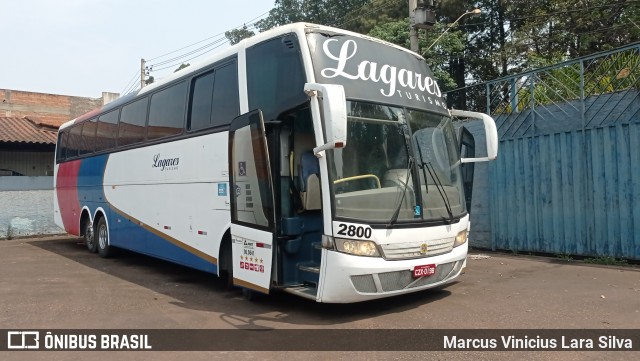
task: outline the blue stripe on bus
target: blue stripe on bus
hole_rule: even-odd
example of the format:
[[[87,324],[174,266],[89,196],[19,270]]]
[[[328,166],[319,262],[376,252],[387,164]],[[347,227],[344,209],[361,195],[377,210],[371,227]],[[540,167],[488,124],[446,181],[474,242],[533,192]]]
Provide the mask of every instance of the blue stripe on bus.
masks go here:
[[[105,196],[103,186],[103,177],[108,159],[108,154],[82,159],[78,176],[78,196],[81,207],[87,206],[92,214],[100,207],[105,210],[110,232],[110,244],[114,246],[166,260],[207,272],[217,273],[217,265],[208,260],[202,258],[195,254],[144,228],[134,220],[130,220],[127,216],[110,205]]]

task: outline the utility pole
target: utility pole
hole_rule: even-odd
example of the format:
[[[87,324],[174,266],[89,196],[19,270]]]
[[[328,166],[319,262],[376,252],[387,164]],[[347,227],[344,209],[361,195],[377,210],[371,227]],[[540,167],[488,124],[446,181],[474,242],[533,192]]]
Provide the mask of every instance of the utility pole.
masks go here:
[[[416,26],[415,17],[415,11],[417,7],[417,0],[409,0],[409,4],[410,32],[410,50],[417,53],[419,50],[418,34]]]
[[[145,67],[146,63],[145,59],[141,58],[140,73],[140,88],[142,89],[145,85],[145,79],[146,71]]]

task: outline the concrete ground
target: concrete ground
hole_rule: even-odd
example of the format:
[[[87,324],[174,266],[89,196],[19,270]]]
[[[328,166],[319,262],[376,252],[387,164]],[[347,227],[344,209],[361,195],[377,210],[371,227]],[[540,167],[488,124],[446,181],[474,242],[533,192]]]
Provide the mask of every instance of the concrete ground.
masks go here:
[[[124,252],[114,259],[103,259],[89,252],[74,239],[63,237],[0,241],[0,329],[241,329],[245,328],[266,329],[474,329],[640,329],[640,268],[597,266],[551,259],[488,253],[471,255],[464,274],[453,284],[442,290],[421,292],[404,296],[350,305],[319,304],[284,293],[276,293],[253,302],[245,300],[239,290],[226,291],[224,282],[214,276],[136,254]],[[333,359],[367,360],[374,359],[456,359],[471,360],[494,359],[556,359],[577,360],[638,359],[639,352],[491,352],[457,351],[451,352],[256,352],[188,352],[189,359]],[[1,360],[40,359],[44,360],[141,359],[171,360],[184,357],[178,352],[2,352]]]

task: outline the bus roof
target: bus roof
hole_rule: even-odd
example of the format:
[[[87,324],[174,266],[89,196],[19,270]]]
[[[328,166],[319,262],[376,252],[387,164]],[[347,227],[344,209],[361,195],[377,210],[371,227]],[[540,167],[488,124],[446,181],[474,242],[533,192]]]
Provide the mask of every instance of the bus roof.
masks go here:
[[[293,32],[301,36],[308,32],[323,32],[323,31],[348,35],[361,38],[395,48],[413,55],[423,60],[421,55],[392,43],[387,42],[380,39],[346,30],[323,25],[302,22],[298,22],[277,27],[245,39],[236,44],[215,53],[181,70],[167,76],[143,88],[120,97],[114,101],[62,124],[59,129],[61,130],[74,124],[91,118],[98,114],[108,111],[130,101],[139,95],[142,95],[165,85],[183,77],[187,77],[216,62],[237,54],[239,50],[247,48],[260,43],[269,39]]]

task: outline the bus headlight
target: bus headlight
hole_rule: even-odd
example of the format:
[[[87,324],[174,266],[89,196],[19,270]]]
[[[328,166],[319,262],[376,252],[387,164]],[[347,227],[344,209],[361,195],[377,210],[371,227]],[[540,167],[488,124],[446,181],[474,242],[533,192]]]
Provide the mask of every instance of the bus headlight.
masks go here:
[[[376,257],[380,257],[380,254],[375,243],[371,241],[355,240],[347,239],[335,238],[335,244],[337,251],[345,253],[360,256]]]
[[[464,244],[467,240],[467,230],[463,230],[456,235],[453,247],[455,248],[456,247]]]

